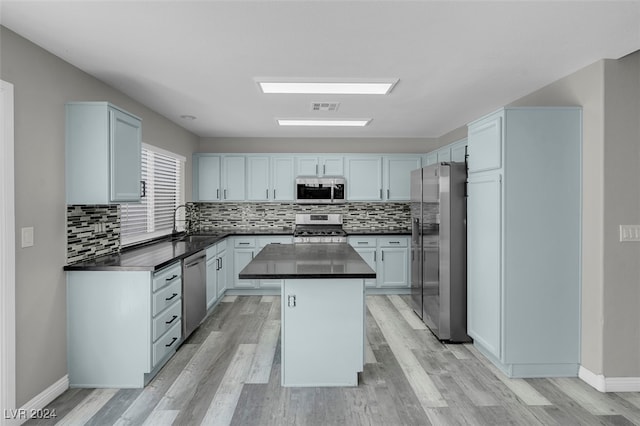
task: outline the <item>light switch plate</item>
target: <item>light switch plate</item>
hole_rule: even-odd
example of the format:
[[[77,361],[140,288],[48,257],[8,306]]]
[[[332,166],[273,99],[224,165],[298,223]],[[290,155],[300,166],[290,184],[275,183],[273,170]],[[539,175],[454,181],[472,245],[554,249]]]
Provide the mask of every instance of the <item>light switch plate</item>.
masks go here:
[[[25,227],[21,228],[21,247],[23,248],[32,247],[34,244],[34,228],[32,227]]]
[[[623,242],[636,241],[640,241],[640,225],[620,225],[620,241]]]

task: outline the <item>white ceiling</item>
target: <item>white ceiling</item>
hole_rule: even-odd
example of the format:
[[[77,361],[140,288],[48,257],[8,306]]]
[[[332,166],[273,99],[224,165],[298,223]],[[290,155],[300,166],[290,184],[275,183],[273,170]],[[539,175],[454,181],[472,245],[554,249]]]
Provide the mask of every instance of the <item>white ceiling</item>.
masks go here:
[[[202,137],[437,137],[499,107],[602,58],[619,58],[640,48],[640,1],[601,1],[334,1],[328,0],[264,1],[20,1],[2,0],[0,12],[0,23]],[[366,96],[350,95],[266,95],[259,92],[255,77],[336,78],[355,79],[400,78],[391,94]],[[373,118],[365,128],[278,128],[275,118],[324,118]],[[311,112],[312,101],[341,102],[338,112]],[[179,117],[186,114],[198,117],[192,122]]]

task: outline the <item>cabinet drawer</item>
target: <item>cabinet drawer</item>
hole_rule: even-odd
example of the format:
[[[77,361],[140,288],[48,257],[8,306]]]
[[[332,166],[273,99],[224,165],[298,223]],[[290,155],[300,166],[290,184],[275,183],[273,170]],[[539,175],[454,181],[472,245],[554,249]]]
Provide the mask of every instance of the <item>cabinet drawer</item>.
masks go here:
[[[260,248],[264,248],[266,245],[274,243],[275,244],[292,244],[292,237],[286,236],[272,236],[270,237],[257,237],[257,246]]]
[[[234,241],[234,247],[238,248],[255,247],[256,245],[256,239],[254,238],[236,238]]]
[[[382,238],[378,238],[379,246],[382,247],[407,247],[408,245],[408,239],[404,237],[380,237]]]
[[[152,315],[155,316],[174,303],[181,298],[182,284],[181,280],[177,280],[168,286],[153,294],[153,306]]]
[[[153,319],[153,340],[154,342],[168,330],[176,324],[176,323],[181,321],[182,309],[182,304],[180,299],[170,307],[161,313]]]
[[[182,270],[180,261],[157,272],[153,276],[153,288],[152,286],[154,292],[176,281],[180,281]]]
[[[180,320],[174,326],[152,345],[152,364],[154,367],[170,352],[176,349],[180,343],[182,335],[182,325]]]
[[[353,246],[354,248],[369,247],[375,247],[377,243],[377,238],[373,237],[349,237],[348,240],[349,244]]]

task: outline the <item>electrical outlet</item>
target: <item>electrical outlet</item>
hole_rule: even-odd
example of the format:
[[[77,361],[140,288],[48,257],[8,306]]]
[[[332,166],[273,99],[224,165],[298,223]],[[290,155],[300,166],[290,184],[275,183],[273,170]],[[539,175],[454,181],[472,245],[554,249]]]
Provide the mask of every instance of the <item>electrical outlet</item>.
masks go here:
[[[32,227],[25,227],[21,228],[21,247],[23,248],[32,247],[34,244],[34,228]]]
[[[640,241],[640,225],[620,225],[620,241],[623,242]]]

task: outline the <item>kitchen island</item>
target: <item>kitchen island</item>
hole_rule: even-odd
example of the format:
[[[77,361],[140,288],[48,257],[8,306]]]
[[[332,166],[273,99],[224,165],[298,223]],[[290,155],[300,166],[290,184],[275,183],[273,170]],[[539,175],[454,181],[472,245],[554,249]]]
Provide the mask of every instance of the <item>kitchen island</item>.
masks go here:
[[[376,278],[376,274],[349,244],[318,243],[314,244],[269,244],[238,274],[241,279],[282,279],[281,307],[281,386],[358,386],[358,372],[363,371],[364,361],[365,318],[364,279]]]

